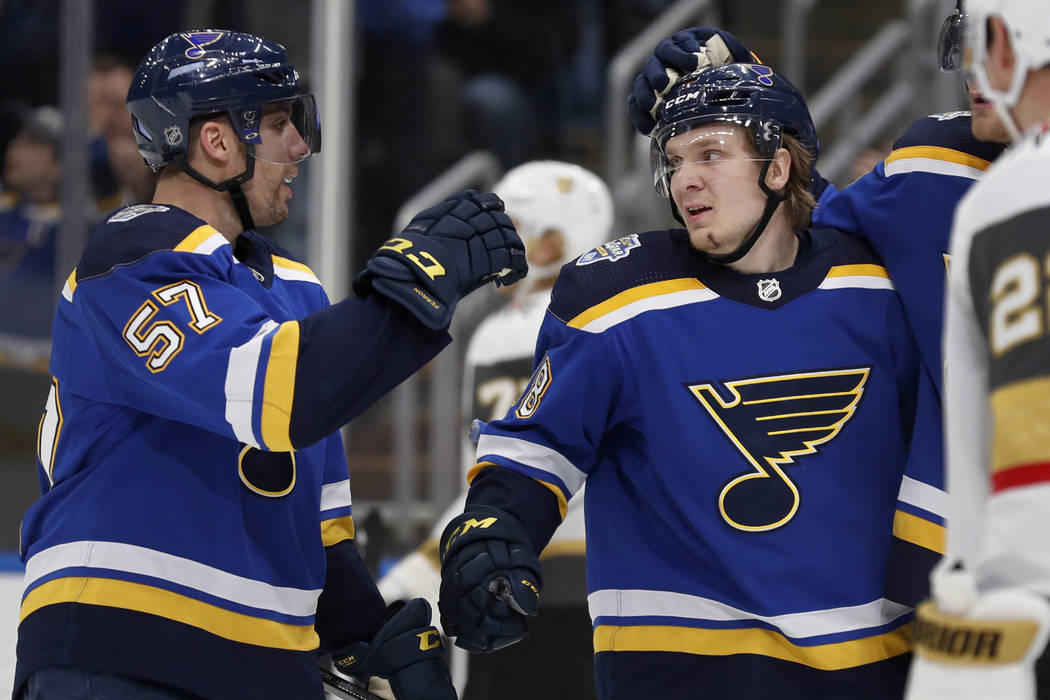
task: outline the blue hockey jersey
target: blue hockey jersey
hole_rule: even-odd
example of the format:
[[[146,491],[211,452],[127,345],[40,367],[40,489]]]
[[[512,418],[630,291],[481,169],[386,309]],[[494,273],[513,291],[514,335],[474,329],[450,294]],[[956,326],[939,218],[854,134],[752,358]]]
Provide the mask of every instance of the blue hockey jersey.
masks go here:
[[[31,672],[45,666],[82,666],[165,683],[208,698],[285,698],[321,696],[316,651],[372,637],[381,624],[384,606],[354,547],[350,484],[338,428],[430,358],[449,340],[446,334],[425,330],[409,315],[375,297],[330,305],[314,273],[255,233],[244,232],[232,244],[210,225],[175,207],[151,204],[119,209],[99,227],[63,290],[55,321],[51,365],[53,384],[40,425],[38,464],[43,495],[26,513],[20,537],[27,584],[22,602],[15,691]]]
[[[777,273],[746,275],[707,262],[693,250],[683,230],[631,235],[600,247],[563,270],[541,331],[532,383],[505,419],[488,424],[482,436],[468,502],[502,506],[524,522],[539,545],[557,523],[556,508],[542,506],[552,491],[560,507],[586,481],[587,574],[600,698],[616,700],[646,696],[686,700],[702,690],[713,697],[778,698],[899,698],[908,657],[910,608],[885,598],[883,589],[897,500],[907,461],[925,458],[911,451],[920,358],[885,268],[860,240],[828,230],[805,232],[794,267]]]
[[[949,242],[953,212],[963,195],[1003,149],[1002,144],[978,141],[972,136],[970,112],[953,112],[918,118],[895,144],[889,156],[869,173],[842,191],[826,190],[814,215],[814,223],[864,237],[882,258],[898,290],[923,361],[919,400],[924,404],[940,407],[944,364],[941,347]],[[894,527],[894,554],[888,584],[896,599],[912,603],[926,595],[926,585],[917,585],[945,551],[945,517],[947,506],[943,477],[934,467],[943,464],[942,423],[938,420],[916,428],[917,439],[927,442],[931,462],[911,466],[900,496]]]

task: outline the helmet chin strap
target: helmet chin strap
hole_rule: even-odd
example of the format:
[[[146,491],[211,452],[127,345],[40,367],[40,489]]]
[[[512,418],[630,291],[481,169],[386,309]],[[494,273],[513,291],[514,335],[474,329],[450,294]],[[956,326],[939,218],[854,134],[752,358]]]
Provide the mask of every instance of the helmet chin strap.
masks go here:
[[[253,177],[255,161],[253,144],[245,144],[246,152],[246,169],[240,174],[232,178],[217,183],[190,166],[184,154],[178,157],[182,170],[199,182],[212,189],[222,192],[229,192],[235,209],[242,225],[242,230],[250,230],[255,228],[247,200],[243,192],[241,185]]]
[[[758,184],[760,188],[767,196],[767,201],[762,216],[748,237],[732,252],[722,255],[715,255],[699,252],[705,259],[716,264],[727,265],[738,261],[749,253],[760,237],[780,204],[784,201],[785,196],[770,189],[766,183],[766,178],[771,162],[766,160],[759,175]],[[678,221],[684,223],[680,213],[671,199],[672,213]]]

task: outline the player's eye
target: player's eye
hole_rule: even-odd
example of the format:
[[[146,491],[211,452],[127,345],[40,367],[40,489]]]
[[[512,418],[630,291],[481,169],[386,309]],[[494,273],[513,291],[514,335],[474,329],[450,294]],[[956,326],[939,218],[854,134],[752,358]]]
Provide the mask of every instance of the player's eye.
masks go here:
[[[721,151],[713,150],[705,150],[700,155],[699,161],[704,162],[714,162],[722,160],[725,156]]]

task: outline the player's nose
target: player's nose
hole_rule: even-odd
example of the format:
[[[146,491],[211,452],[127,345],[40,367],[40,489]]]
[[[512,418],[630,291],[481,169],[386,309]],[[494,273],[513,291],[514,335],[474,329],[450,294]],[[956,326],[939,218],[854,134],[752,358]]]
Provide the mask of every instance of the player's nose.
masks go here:
[[[310,153],[309,147],[297,130],[292,130],[293,135],[292,142],[289,148],[289,152],[292,157],[293,162],[303,159]]]

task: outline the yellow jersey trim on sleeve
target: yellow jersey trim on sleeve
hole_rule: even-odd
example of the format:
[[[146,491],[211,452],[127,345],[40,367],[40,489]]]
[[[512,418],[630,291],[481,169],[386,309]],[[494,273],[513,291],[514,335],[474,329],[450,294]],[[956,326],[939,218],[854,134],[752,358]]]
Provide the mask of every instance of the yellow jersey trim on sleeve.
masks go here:
[[[332,546],[346,540],[353,540],[355,537],[355,525],[352,516],[348,515],[322,521],[321,524],[321,530],[323,545],[326,547]]]
[[[295,385],[295,377],[298,355],[300,330],[298,321],[289,321],[282,324],[273,335],[267,364],[261,411],[261,421],[262,437],[268,449],[278,451],[290,451],[294,449],[290,439],[290,422]]]
[[[903,511],[897,510],[894,515],[893,528],[893,536],[899,539],[941,554],[946,553],[946,536],[944,526]]]

